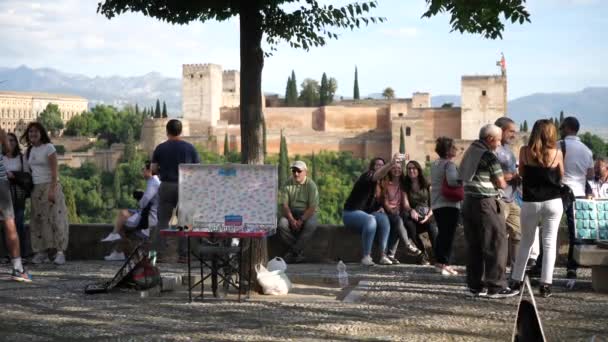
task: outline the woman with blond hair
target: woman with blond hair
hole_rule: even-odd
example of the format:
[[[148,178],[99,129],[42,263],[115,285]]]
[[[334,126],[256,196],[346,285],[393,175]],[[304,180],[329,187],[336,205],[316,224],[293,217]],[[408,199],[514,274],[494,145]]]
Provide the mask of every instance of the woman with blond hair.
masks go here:
[[[48,254],[51,249],[56,251],[53,263],[60,265],[65,264],[65,251],[68,246],[69,230],[65,200],[62,188],[59,179],[56,149],[52,143],[44,126],[37,122],[31,122],[27,127],[21,139],[26,143],[27,147],[26,157],[31,169],[34,186],[31,195],[31,211],[30,226],[32,250],[36,253],[32,260],[33,264],[38,264],[50,262]]]
[[[558,230],[563,211],[563,207],[560,193],[561,183],[564,173],[563,153],[557,149],[557,131],[555,125],[549,120],[543,119],[535,122],[527,146],[523,146],[520,150],[519,159],[519,172],[523,179],[522,188],[523,194],[522,198],[521,219],[522,238],[512,275],[512,288],[520,287],[524,277],[525,268],[538,228],[536,223],[541,222],[542,230],[542,245],[545,257],[543,258],[540,282],[540,293],[542,297],[551,297],[551,287],[556,255]]]

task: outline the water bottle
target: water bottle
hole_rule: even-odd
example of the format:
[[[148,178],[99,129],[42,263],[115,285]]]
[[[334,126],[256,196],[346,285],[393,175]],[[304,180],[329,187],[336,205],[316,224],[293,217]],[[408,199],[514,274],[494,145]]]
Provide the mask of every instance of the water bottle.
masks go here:
[[[337,269],[338,275],[337,273],[339,285],[342,288],[346,287],[349,285],[348,274],[346,271],[346,266],[341,259],[338,263],[337,265]]]

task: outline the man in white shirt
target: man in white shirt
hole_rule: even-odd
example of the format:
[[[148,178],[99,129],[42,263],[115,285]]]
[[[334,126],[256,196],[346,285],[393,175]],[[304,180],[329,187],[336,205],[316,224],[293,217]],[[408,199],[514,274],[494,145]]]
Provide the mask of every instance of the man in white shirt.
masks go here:
[[[586,198],[586,181],[593,178],[594,173],[592,152],[580,139],[577,135],[580,128],[579,121],[574,117],[566,117],[560,126],[560,134],[562,138],[558,145],[564,155],[564,177],[562,181],[565,185],[569,186],[575,197]],[[566,208],[567,221],[569,238],[569,245],[567,269],[567,277],[571,279],[575,279],[578,265],[573,258],[573,248],[575,243],[574,228],[574,221],[572,204],[570,203]]]
[[[597,158],[595,165],[595,178],[593,181],[589,181],[589,184],[592,191],[593,198],[600,199],[608,199],[608,158]]]

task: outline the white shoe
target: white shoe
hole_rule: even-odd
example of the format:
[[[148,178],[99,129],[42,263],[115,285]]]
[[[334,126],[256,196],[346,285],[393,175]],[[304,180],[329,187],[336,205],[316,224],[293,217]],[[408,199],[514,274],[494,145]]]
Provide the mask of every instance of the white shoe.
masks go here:
[[[393,264],[390,259],[383,255],[378,261],[379,264],[384,265],[391,265]]]
[[[126,258],[123,252],[118,252],[114,251],[109,255],[104,257],[105,260],[108,261],[124,261]]]
[[[361,261],[361,264],[367,266],[371,266],[375,265],[375,264],[372,259],[370,255],[363,257]]]
[[[65,263],[65,256],[63,252],[57,252],[56,256],[53,262],[57,265],[64,265]]]
[[[110,242],[114,241],[119,240],[122,238],[118,233],[113,232],[108,235],[108,236],[101,240],[101,242]]]
[[[49,263],[51,262],[47,254],[46,253],[38,252],[40,253],[36,253],[35,256],[31,259],[31,263],[34,264],[38,264]]]

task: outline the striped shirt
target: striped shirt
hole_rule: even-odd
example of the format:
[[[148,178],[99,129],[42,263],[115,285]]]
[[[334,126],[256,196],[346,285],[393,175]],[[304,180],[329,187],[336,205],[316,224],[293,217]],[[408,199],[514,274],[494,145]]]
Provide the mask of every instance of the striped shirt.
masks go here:
[[[4,164],[4,159],[1,146],[0,149],[0,180],[8,180],[6,168]]]
[[[499,191],[492,182],[504,175],[498,159],[494,153],[487,151],[481,157],[475,174],[470,182],[465,182],[464,191],[465,189],[465,195],[477,198],[499,197]]]

